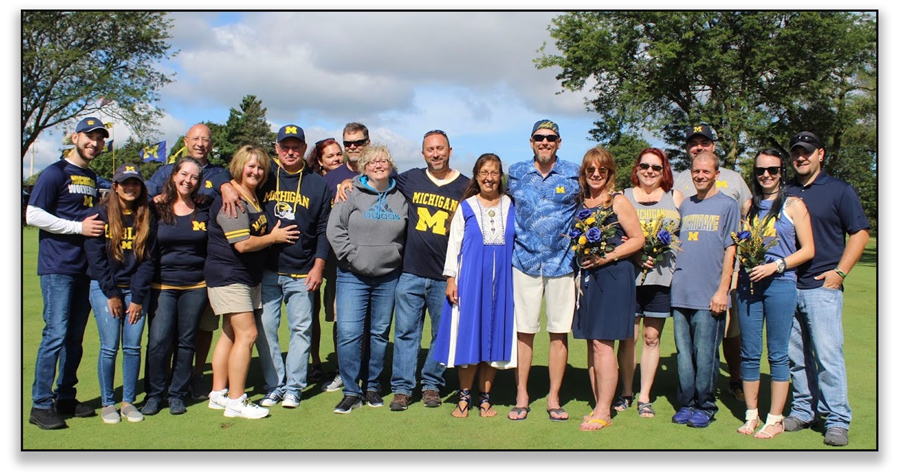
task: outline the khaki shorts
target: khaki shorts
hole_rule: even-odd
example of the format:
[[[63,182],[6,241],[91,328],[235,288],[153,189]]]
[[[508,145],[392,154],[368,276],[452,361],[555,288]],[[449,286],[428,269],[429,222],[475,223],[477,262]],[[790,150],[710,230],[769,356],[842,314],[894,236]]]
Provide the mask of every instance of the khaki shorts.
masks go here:
[[[575,306],[575,294],[576,290],[574,273],[554,278],[528,275],[513,267],[513,278],[514,310],[517,332],[528,334],[534,334],[540,331],[540,317],[542,298],[546,297],[546,305],[547,331],[551,333],[567,333],[571,331]]]
[[[257,309],[262,309],[261,296],[261,284],[254,287],[241,284],[232,284],[227,286],[217,287],[209,287],[208,290],[209,301],[213,311],[219,315],[252,312]]]

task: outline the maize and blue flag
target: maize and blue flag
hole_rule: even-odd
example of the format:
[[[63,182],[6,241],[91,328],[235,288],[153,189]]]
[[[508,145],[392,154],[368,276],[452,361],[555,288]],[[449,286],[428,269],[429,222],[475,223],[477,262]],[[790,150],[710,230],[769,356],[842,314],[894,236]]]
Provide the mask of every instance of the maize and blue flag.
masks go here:
[[[102,153],[100,154],[109,152],[113,150],[114,144],[114,140],[111,140],[106,142],[104,147],[101,152]]]
[[[155,161],[158,162],[165,162],[166,152],[166,141],[164,140],[160,142],[143,148],[140,153],[140,158],[145,162]]]
[[[170,164],[174,163],[179,159],[182,157],[187,156],[187,151],[186,146],[185,146],[180,149],[172,154],[168,159],[167,163]]]

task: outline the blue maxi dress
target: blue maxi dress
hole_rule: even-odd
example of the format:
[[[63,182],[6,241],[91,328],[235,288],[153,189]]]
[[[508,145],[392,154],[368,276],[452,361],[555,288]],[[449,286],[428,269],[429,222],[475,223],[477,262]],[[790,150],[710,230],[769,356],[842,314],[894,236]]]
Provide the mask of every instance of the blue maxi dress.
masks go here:
[[[448,298],[445,303],[433,351],[433,358],[448,367],[461,366],[489,362],[492,366],[503,369],[516,367],[516,335],[513,309],[514,303],[512,291],[512,253],[515,233],[514,208],[510,199],[504,195],[500,202],[499,217],[493,215],[495,226],[502,222],[506,225],[502,235],[488,245],[481,227],[490,225],[489,209],[482,207],[475,197],[471,197],[460,204],[451,226],[451,245],[448,249],[447,265],[457,264],[458,305],[451,305]],[[454,251],[453,241],[454,227],[464,227],[461,244],[457,256],[450,256]],[[497,215],[497,207],[492,212]]]

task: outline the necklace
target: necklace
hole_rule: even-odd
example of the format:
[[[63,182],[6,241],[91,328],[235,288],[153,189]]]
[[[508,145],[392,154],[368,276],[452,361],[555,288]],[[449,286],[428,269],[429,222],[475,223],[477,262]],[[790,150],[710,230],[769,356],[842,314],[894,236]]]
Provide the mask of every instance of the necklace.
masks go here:
[[[241,184],[233,180],[231,182],[234,187],[239,190],[244,199],[256,207],[257,211],[260,208],[255,193],[251,195],[247,189]]]
[[[505,245],[505,222],[502,201],[502,197],[497,197],[496,204],[492,205],[483,206],[479,197],[475,200],[479,209],[480,226],[482,230],[483,240],[483,244],[488,245]]]

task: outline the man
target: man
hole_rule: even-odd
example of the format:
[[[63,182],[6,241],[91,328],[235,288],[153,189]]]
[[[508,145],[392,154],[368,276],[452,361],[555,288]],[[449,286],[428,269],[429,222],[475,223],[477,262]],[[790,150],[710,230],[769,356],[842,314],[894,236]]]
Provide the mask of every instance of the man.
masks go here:
[[[565,421],[570,416],[561,406],[559,396],[568,356],[567,335],[571,330],[575,301],[574,258],[565,231],[571,228],[580,191],[578,179],[579,165],[559,159],[556,154],[561,144],[558,125],[546,118],[534,123],[530,140],[534,158],[509,166],[508,189],[516,208],[515,226],[516,234],[513,252],[513,283],[518,356],[516,405],[508,415],[508,419],[518,421],[526,419],[530,410],[527,385],[532,362],[534,336],[540,329],[541,299],[546,295],[547,330],[550,337],[548,366],[549,374],[548,413],[552,421]]]
[[[324,177],[332,197],[334,197],[338,188],[342,183],[346,183],[359,174],[357,163],[363,151],[370,143],[368,127],[360,123],[352,122],[345,125],[342,135],[343,140],[345,160],[341,166],[327,173]],[[332,392],[340,390],[344,385],[338,368],[336,369],[334,376],[323,383],[321,387],[323,391]],[[328,277],[336,277],[336,258],[331,252],[329,261],[334,263],[334,268],[329,270]],[[337,354],[337,340],[336,335],[337,327],[336,324],[333,328],[333,340],[335,344],[335,351]],[[335,296],[326,293],[325,299],[334,302]],[[363,339],[364,345],[367,339]]]
[[[189,156],[202,164],[203,182],[198,190],[200,194],[207,197],[210,203],[218,194],[222,195],[224,208],[229,215],[236,216],[235,206],[240,206],[240,193],[230,184],[231,176],[226,168],[209,163],[208,156],[212,149],[211,131],[205,124],[199,123],[190,128],[184,137],[185,148]],[[209,306],[200,321],[200,325],[195,338],[195,366],[190,385],[192,398],[198,400],[206,398],[206,393],[202,385],[203,372],[212,342],[213,332],[218,329],[218,317],[213,314]],[[146,183],[149,198],[160,194],[166,181],[170,178],[174,164],[166,164],[158,169]]]
[[[717,349],[725,331],[725,313],[730,306],[729,291],[735,259],[736,247],[730,234],[739,230],[739,206],[733,199],[718,191],[719,165],[717,155],[703,151],[692,159],[691,174],[697,193],[683,201],[681,208],[680,250],[677,255],[671,291],[671,301],[674,321],[679,385],[677,395],[681,407],[672,418],[673,422],[699,428],[707,427],[717,410],[715,392],[718,369]]]
[[[411,169],[397,176],[398,188],[408,201],[410,211],[402,272],[396,289],[393,364],[391,385],[394,396],[390,406],[391,411],[407,410],[416,382],[416,371],[426,308],[431,320],[431,344],[421,372],[423,402],[426,407],[433,408],[442,405],[439,391],[444,385],[444,367],[432,358],[431,349],[439,327],[446,289],[446,279],[442,276],[449,237],[449,220],[466,188],[469,179],[458,171],[450,168],[449,162],[452,152],[447,134],[440,130],[433,130],[426,133],[423,139],[422,152],[427,167]]]
[[[83,354],[82,341],[90,310],[89,293],[90,280],[87,274],[87,262],[83,247],[84,237],[98,237],[104,232],[104,223],[97,219],[97,214],[87,215],[98,199],[95,173],[89,169],[89,163],[100,154],[109,135],[102,122],[94,117],[88,117],[78,122],[71,138],[75,148],[66,157],[43,170],[34,186],[26,212],[26,223],[40,228],[39,239],[38,273],[40,277],[45,325],[37,355],[32,393],[33,403],[29,422],[43,429],[67,429],[67,424],[60,415],[94,416],[94,410],[76,399],[77,370]],[[57,387],[55,392],[52,388],[55,378]],[[56,380],[57,365],[60,374]]]
[[[269,223],[280,223],[281,227],[296,225],[301,237],[296,242],[274,245],[269,248],[267,266],[262,279],[263,313],[257,322],[258,332],[256,343],[265,382],[266,395],[261,402],[262,407],[272,407],[280,401],[283,408],[295,408],[300,405],[302,389],[307,385],[307,371],[312,335],[314,296],[322,282],[324,267],[330,248],[325,232],[331,207],[331,199],[324,179],[305,165],[304,156],[307,146],[303,129],[290,123],[279,130],[275,146],[278,159],[259,195]],[[282,356],[278,336],[281,319],[282,301],[286,307],[289,329],[289,348],[286,360]]]
[[[797,269],[798,302],[790,340],[789,353],[792,383],[792,409],[783,423],[785,431],[797,431],[808,427],[821,417],[825,418],[825,445],[847,446],[851,413],[847,392],[847,378],[843,352],[842,306],[843,302],[842,284],[861,256],[869,237],[869,225],[856,192],[848,183],[830,176],[821,169],[826,151],[817,136],[809,132],[801,132],[791,138],[789,145],[795,176],[786,189],[788,195],[802,198],[810,213],[816,252],[814,258]]]
[[[730,377],[728,393],[742,402],[744,399],[740,368],[741,335],[736,308],[731,308],[726,319],[726,329],[722,345],[723,353]],[[740,206],[740,215],[742,219],[746,217],[751,205],[752,195],[746,183],[740,174],[730,169],[721,168],[716,184],[716,189],[736,200]],[[714,153],[716,148],[716,135],[709,125],[698,125],[686,129],[686,142],[685,149],[691,159],[703,151]],[[689,169],[679,173],[675,178],[674,189],[681,191],[684,197],[688,197],[696,193]],[[736,301],[737,268],[735,268],[731,285],[731,299]]]

